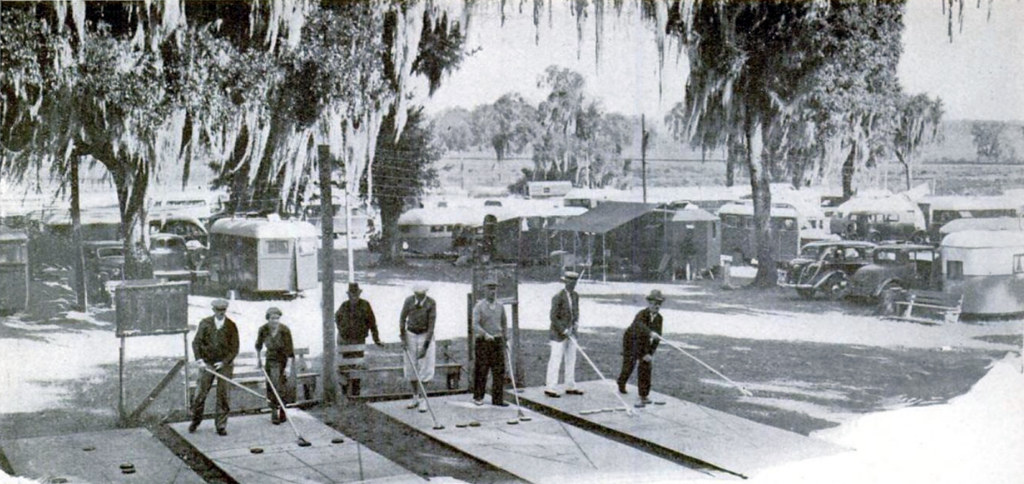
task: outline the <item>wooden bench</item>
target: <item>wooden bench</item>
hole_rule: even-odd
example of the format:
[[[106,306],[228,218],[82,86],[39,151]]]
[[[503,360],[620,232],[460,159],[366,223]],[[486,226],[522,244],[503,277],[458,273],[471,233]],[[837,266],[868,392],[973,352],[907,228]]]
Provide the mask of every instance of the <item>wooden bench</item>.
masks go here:
[[[931,324],[944,323],[957,323],[961,314],[963,295],[936,291],[916,290],[907,292],[906,300],[895,301],[896,314],[890,316],[895,319]]]
[[[349,384],[349,381],[354,379],[363,380],[371,376],[392,373],[401,373],[404,368],[404,361],[396,365],[392,364],[381,366],[359,367],[348,367],[338,366],[339,382],[346,390],[346,397],[377,397],[385,394],[363,395],[354,395],[354,386]],[[460,363],[451,361],[450,346],[450,341],[443,341],[438,344],[439,359],[443,361],[435,362],[435,374],[444,374],[446,383],[446,388],[451,391],[460,389],[461,378],[464,366]]]
[[[316,402],[316,388],[320,373],[311,371],[305,361],[305,356],[309,354],[309,348],[294,348],[295,357],[288,369],[288,382],[296,386],[295,402],[290,402],[289,406],[306,404]],[[249,387],[260,393],[265,393],[265,379],[262,371],[258,370],[256,366],[256,356],[254,352],[247,352],[238,354],[234,361],[234,369],[232,380],[244,386]],[[191,362],[190,376],[202,371],[196,361]],[[197,382],[194,377],[189,383],[190,399],[195,390]]]
[[[350,397],[354,397],[352,385],[348,385],[348,381],[352,379],[364,379],[372,375],[377,374],[395,372],[402,372],[404,367],[401,365],[396,366],[390,366],[366,368],[343,369],[339,369],[339,374],[342,379],[341,383],[345,385],[347,391],[346,395]],[[446,380],[446,388],[449,390],[459,390],[463,365],[459,363],[448,362],[448,363],[435,363],[435,373],[445,374]]]

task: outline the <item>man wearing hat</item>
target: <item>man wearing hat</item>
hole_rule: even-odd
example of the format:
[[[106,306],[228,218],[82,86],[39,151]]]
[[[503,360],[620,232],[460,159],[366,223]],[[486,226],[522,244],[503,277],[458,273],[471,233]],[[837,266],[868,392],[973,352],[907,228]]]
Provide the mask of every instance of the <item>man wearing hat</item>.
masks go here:
[[[646,298],[648,306],[637,313],[632,323],[623,334],[622,353],[623,361],[620,374],[617,380],[619,392],[623,394],[627,393],[626,384],[633,371],[637,366],[639,402],[636,406],[643,407],[650,403],[648,396],[650,392],[653,366],[653,355],[660,341],[663,318],[659,313],[660,307],[664,300],[660,290],[654,289]]]
[[[404,302],[400,315],[400,334],[404,351],[408,356],[404,364],[404,376],[410,383],[413,390],[414,400],[407,408],[411,409],[418,408],[420,412],[427,412],[426,403],[420,401],[419,390],[417,383],[417,376],[424,385],[433,379],[435,368],[435,356],[434,333],[436,317],[436,305],[434,300],[426,295],[427,287],[423,284],[417,284],[414,288],[414,295],[407,298]]]
[[[472,326],[474,339],[474,361],[473,400],[476,405],[482,405],[485,392],[488,373],[491,373],[492,389],[491,404],[498,406],[509,406],[503,401],[505,369],[504,346],[507,339],[507,320],[503,305],[496,300],[498,281],[490,277],[484,282],[485,290],[485,298],[477,302],[472,311]]]
[[[335,315],[338,332],[338,342],[341,359],[339,363],[339,370],[360,369],[365,368],[365,342],[368,334],[372,335],[373,340],[376,345],[381,346],[378,330],[374,313],[369,302],[360,298],[361,290],[358,283],[353,282],[348,285],[348,299],[341,304]],[[356,396],[360,395],[360,379],[351,377],[344,386],[346,394]]]
[[[211,303],[215,315],[201,319],[192,343],[192,348],[196,358],[204,369],[200,371],[196,392],[192,405],[192,419],[188,431],[195,432],[201,422],[205,407],[206,398],[215,378],[208,370],[213,371],[229,379],[233,376],[233,362],[239,351],[239,340],[237,328],[234,322],[225,316],[229,301],[222,299],[216,299]],[[217,382],[215,424],[218,435],[226,435],[227,418],[229,410],[229,386],[224,382]]]
[[[286,420],[286,415],[276,396],[281,396],[286,382],[285,371],[289,359],[294,359],[294,350],[292,338],[289,328],[285,325],[280,323],[282,312],[278,307],[269,307],[266,312],[267,323],[259,328],[255,345],[257,360],[257,365],[261,365],[261,352],[266,345],[266,363],[264,368],[269,380],[266,385],[266,394],[271,406],[271,422],[276,425]]]
[[[576,346],[574,341],[577,336],[579,316],[579,298],[574,289],[580,275],[575,272],[566,271],[561,278],[565,287],[552,297],[550,316],[550,332],[549,336],[550,354],[547,367],[545,396],[558,398],[562,395],[558,392],[558,379],[560,366],[564,363],[564,379],[566,389],[565,393],[569,395],[582,395],[583,391],[576,388],[575,377]]]

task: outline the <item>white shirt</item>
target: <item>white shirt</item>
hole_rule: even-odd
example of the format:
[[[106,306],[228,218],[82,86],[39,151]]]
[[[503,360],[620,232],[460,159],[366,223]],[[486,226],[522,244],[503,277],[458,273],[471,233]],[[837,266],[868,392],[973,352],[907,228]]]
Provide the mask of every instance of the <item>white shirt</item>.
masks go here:
[[[225,318],[219,318],[215,317],[214,320],[216,329],[219,331],[224,325]]]

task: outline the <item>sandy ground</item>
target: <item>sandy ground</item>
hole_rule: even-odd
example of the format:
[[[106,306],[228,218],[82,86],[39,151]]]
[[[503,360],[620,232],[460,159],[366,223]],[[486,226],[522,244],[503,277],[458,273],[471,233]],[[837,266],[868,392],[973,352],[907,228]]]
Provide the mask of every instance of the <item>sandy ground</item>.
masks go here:
[[[719,280],[670,285],[582,281],[577,291],[581,294],[581,342],[605,374],[614,374],[619,364],[618,341],[648,291],[656,287],[666,294],[664,334],[755,393],[746,398],[686,357],[667,348],[659,349],[655,386],[657,390],[755,420],[828,440],[857,450],[837,456],[790,464],[755,475],[752,482],[1017,482],[1024,473],[1024,433],[1024,380],[1020,357],[1022,320],[929,326],[878,319],[866,305],[802,300],[785,291],[724,290]],[[44,307],[0,319],[0,428],[5,439],[109,427],[116,402],[117,339],[113,334],[113,311],[101,308],[81,313],[66,310],[67,287],[54,281],[44,288],[51,302]],[[397,351],[397,315],[413,284],[424,281],[438,304],[438,337],[462,349],[466,332],[466,272],[452,274],[441,263],[402,270],[359,273],[364,297],[373,303],[386,347],[374,354],[381,358]],[[322,418],[373,448],[421,474],[482,482],[504,481],[511,476],[429,443],[359,405],[316,410]],[[309,347],[314,368],[323,347],[318,289],[292,300],[232,301],[228,314],[239,323],[243,351],[250,348],[267,306],[280,306],[299,346]],[[561,284],[528,280],[519,284],[519,310],[528,385],[542,384],[549,300]],[[161,365],[183,353],[181,335],[129,338],[128,357],[139,378],[136,396],[161,376]],[[208,315],[211,296],[189,297],[190,325]],[[162,414],[177,403],[169,400],[155,404],[153,412]],[[579,379],[597,378],[580,360]],[[206,468],[203,476],[214,482],[224,477]],[[422,464],[423,452],[440,457],[431,464]],[[345,291],[344,283],[335,285],[336,305]],[[149,422],[159,434],[158,415]]]

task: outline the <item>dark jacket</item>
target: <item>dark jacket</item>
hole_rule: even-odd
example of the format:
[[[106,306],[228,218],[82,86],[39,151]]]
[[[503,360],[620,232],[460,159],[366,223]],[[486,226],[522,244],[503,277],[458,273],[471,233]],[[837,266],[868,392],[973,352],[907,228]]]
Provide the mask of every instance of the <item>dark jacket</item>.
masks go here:
[[[370,332],[375,343],[380,343],[377,325],[374,313],[369,302],[363,299],[358,299],[353,309],[349,299],[344,301],[336,312],[335,317],[340,342],[356,342],[363,343]]]
[[[225,318],[223,326],[220,330],[216,330],[216,324],[212,315],[200,321],[196,334],[192,344],[193,351],[197,360],[203,360],[210,365],[220,361],[226,364],[232,364],[239,351],[239,339],[236,324],[229,318]]]
[[[436,320],[436,302],[431,298],[425,296],[423,301],[418,307],[415,295],[407,298],[404,303],[400,315],[400,332],[403,337],[406,331],[418,334],[428,333],[428,340],[432,339]]]
[[[266,355],[265,357],[267,361],[275,361],[281,363],[285,363],[288,358],[294,357],[294,350],[292,338],[289,328],[282,324],[280,324],[277,335],[273,336],[268,322],[259,328],[255,347],[258,353],[265,345],[266,349]]]
[[[563,341],[567,338],[564,333],[568,330],[571,330],[571,336],[576,337],[576,328],[579,318],[579,295],[574,291],[567,297],[565,289],[561,289],[558,293],[554,295],[551,302],[550,319],[550,341]],[[572,300],[571,309],[569,303],[569,296]]]
[[[661,313],[652,316],[649,310],[646,308],[637,313],[632,323],[627,329],[623,337],[623,342],[622,355],[633,355],[641,357],[645,355],[653,355],[661,339],[653,336],[651,332],[656,333],[660,336],[662,332],[662,323],[663,319]]]

